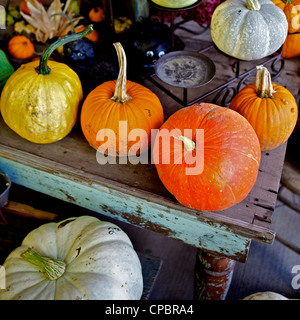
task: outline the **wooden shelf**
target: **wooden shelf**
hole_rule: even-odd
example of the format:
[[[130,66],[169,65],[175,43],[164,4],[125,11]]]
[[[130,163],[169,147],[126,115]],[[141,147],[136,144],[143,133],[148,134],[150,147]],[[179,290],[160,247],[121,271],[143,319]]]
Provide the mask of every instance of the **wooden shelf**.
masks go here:
[[[72,132],[62,140],[53,144],[43,145],[34,144],[21,138],[16,134],[0,119],[0,169],[6,172],[15,183],[86,208],[145,229],[151,230],[201,249],[226,256],[239,261],[246,261],[251,239],[269,244],[273,242],[275,234],[270,227],[282,171],[286,148],[285,144],[269,152],[262,152],[262,158],[257,180],[255,185],[245,200],[229,209],[221,212],[202,212],[185,207],[178,203],[174,198],[165,188],[159,179],[154,164],[112,164],[100,165],[96,159],[96,151],[86,142],[78,123],[74,128]],[[206,52],[217,65],[217,73],[213,81],[203,89],[208,90],[228,79],[232,63],[228,57],[222,57],[216,52]],[[293,94],[299,88],[292,81],[297,75],[296,62],[292,60],[287,62],[280,78],[276,83],[286,85]],[[157,94],[164,106],[165,119],[182,107],[150,82],[146,80],[144,84]],[[199,50],[202,42],[190,40],[194,47],[186,46],[186,50]]]

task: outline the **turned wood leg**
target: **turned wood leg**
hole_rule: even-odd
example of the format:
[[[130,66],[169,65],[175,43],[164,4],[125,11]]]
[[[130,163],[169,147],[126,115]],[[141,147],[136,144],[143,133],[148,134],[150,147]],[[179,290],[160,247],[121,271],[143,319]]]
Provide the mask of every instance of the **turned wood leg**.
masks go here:
[[[234,260],[224,257],[215,255],[198,250],[197,258],[196,262],[195,279],[195,300],[224,300],[230,285],[233,272],[235,264]]]

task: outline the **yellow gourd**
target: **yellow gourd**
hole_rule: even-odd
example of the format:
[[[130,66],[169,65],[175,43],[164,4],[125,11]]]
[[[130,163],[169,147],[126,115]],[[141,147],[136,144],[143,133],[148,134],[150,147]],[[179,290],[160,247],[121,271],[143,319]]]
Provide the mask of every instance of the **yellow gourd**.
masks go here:
[[[68,42],[76,40],[85,36],[93,30],[91,25],[81,33],[75,33],[60,39],[47,48],[46,48],[41,57],[40,61],[35,61],[24,64],[9,78],[4,87],[1,96],[0,108],[2,116],[5,122],[9,127],[23,138],[35,143],[39,143],[43,144],[55,142],[65,137],[72,129],[77,119],[78,110],[79,104],[83,96],[82,88],[80,80],[77,74],[69,67],[65,64],[53,61],[48,61],[51,54],[56,48]]]

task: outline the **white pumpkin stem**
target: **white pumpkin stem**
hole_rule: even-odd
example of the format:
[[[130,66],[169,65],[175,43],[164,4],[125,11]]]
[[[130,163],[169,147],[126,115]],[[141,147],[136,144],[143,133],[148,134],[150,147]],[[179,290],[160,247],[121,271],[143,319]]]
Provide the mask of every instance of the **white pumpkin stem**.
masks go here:
[[[132,98],[127,94],[126,86],[127,88],[127,61],[126,57],[125,52],[120,42],[113,43],[113,44],[117,52],[119,65],[119,72],[117,80],[114,94],[112,98],[110,99],[116,102],[122,103],[126,102]]]
[[[270,74],[266,67],[262,66],[257,66],[256,69],[257,69],[256,78],[256,88],[255,90],[257,94],[260,98],[273,98],[273,94],[276,92],[273,88]]]
[[[64,274],[66,266],[65,262],[61,261],[61,260],[45,256],[42,255],[35,251],[30,248],[21,254],[22,258],[30,263],[39,267],[44,271],[45,275],[45,277],[49,280],[55,280],[59,278]]]
[[[251,10],[258,11],[260,10],[261,6],[259,2],[259,0],[246,0],[246,5],[247,9]]]
[[[183,142],[184,144],[185,149],[189,152],[193,151],[195,148],[195,142],[188,138],[184,136],[177,136],[179,137],[173,136],[174,138],[179,140]]]

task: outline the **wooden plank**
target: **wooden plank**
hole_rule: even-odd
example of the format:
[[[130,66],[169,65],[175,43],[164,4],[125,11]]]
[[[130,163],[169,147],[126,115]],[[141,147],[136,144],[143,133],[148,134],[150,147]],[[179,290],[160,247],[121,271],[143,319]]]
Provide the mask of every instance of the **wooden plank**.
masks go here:
[[[1,169],[8,173],[14,183],[22,185],[34,190],[51,195],[59,199],[67,201],[127,223],[133,224],[139,227],[157,232],[171,238],[179,240],[196,247],[219,253],[223,255],[228,256],[238,261],[245,261],[248,251],[250,243],[249,239],[233,232],[231,228],[223,223],[212,220],[195,214],[191,214],[179,209],[176,204],[166,206],[156,201],[151,200],[134,196],[129,193],[107,187],[89,179],[88,175],[84,177],[80,176],[70,175],[62,168],[57,168],[53,167],[51,174],[49,171],[38,169],[2,158],[0,158],[0,165]],[[258,230],[252,233],[257,238],[261,237],[270,241],[273,237],[271,233],[266,233],[264,229],[261,229],[262,233],[258,236]],[[239,232],[243,233],[243,229]]]
[[[195,216],[199,220],[215,222],[223,224],[233,231],[245,236],[256,239],[263,242],[272,243],[274,235],[272,231],[267,228],[264,230],[260,227],[257,229],[252,223],[254,210],[247,205],[247,200],[240,203],[227,210],[220,212],[203,212],[185,207],[172,198],[160,196],[159,194],[143,190],[133,185],[128,185],[99,176],[80,169],[71,167],[67,165],[50,160],[9,147],[3,146],[0,147],[0,157],[19,162],[21,164],[43,171],[50,174],[66,176],[71,180],[79,181],[83,180],[90,184],[95,183],[104,186],[109,189],[117,190],[127,195],[158,204],[166,209],[171,208],[180,211],[184,214]],[[257,213],[261,210],[265,211],[266,209],[256,206],[255,209]],[[252,217],[250,221],[244,218],[248,216]]]
[[[259,174],[256,183],[256,187],[251,190],[247,198],[250,207],[255,206],[261,210],[254,210],[253,224],[268,227],[272,221],[272,214],[274,210],[274,206],[273,203],[276,203],[280,182],[280,179],[283,167],[284,160],[287,142],[271,152],[262,152],[262,159],[259,171],[264,174]]]

